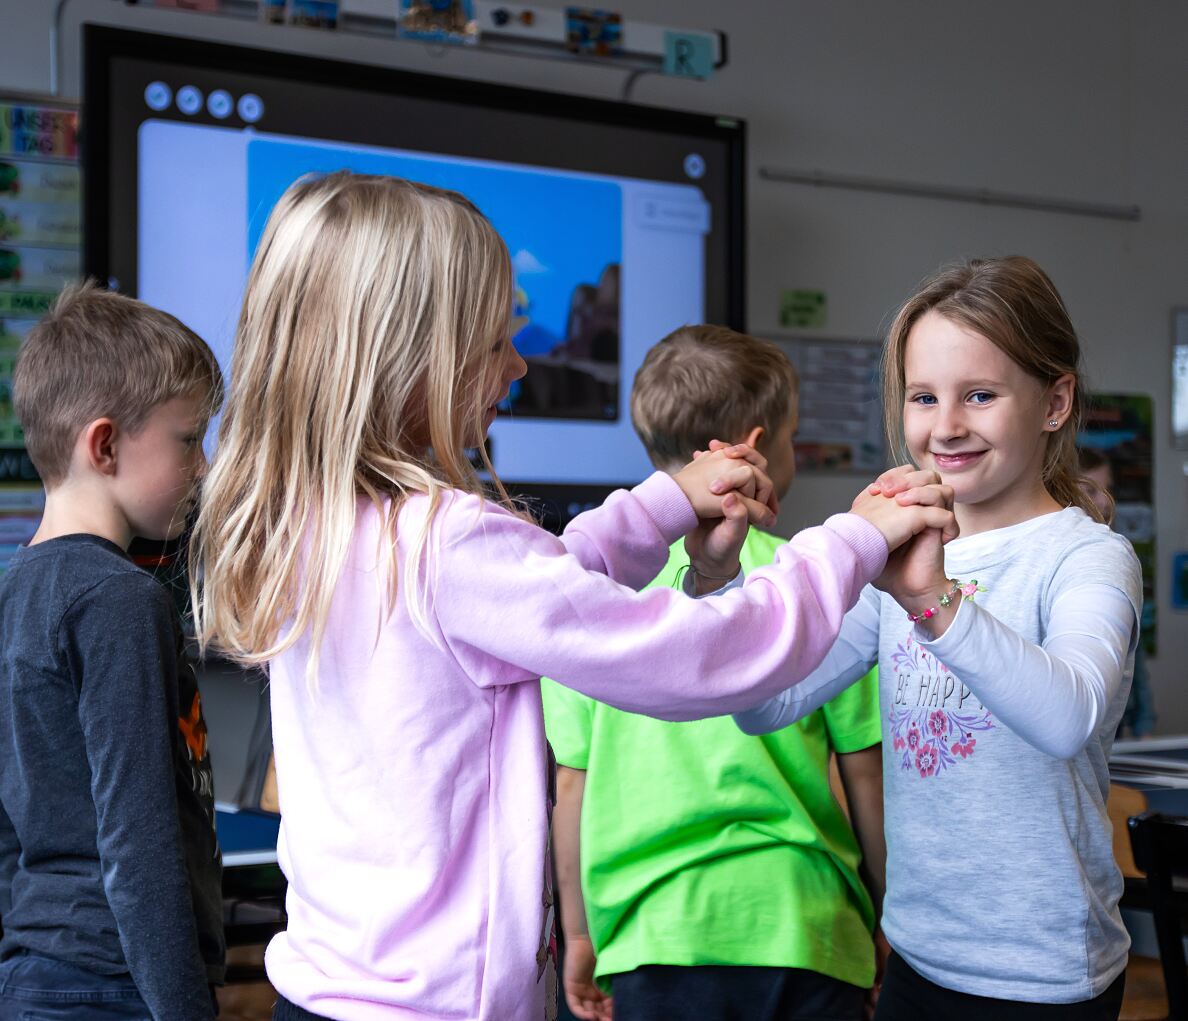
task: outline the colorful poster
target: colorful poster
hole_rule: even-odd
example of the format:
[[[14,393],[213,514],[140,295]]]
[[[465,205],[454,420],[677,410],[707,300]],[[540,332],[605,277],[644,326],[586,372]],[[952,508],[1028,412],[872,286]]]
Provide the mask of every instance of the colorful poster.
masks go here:
[[[78,112],[70,109],[5,103],[0,99],[0,160],[6,156],[67,161],[78,161]]]
[[[24,337],[67,282],[77,279],[81,271],[81,189],[78,156],[78,111],[61,104],[8,103],[0,96],[0,571],[16,546],[28,540],[35,530],[43,499],[36,472],[24,448],[24,435],[13,409],[12,369]]]
[[[18,351],[24,336],[34,321],[0,320],[0,448],[23,447],[23,433],[15,416],[12,398],[12,378]]]
[[[1142,626],[1142,644],[1147,653],[1153,655],[1156,651],[1156,605],[1155,596],[1156,534],[1155,530],[1152,444],[1154,411],[1152,398],[1145,395],[1095,394],[1090,397],[1090,410],[1084,427],[1077,440],[1079,446],[1097,450],[1109,460],[1114,483],[1115,511],[1114,529],[1131,541],[1143,569],[1144,599]]]

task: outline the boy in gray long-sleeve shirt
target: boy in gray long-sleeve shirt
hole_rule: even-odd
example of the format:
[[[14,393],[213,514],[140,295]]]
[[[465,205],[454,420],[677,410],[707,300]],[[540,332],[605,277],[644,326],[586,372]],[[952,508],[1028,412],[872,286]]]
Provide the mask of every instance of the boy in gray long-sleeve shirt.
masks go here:
[[[223,396],[219,368],[206,344],[174,318],[133,300],[90,287],[70,288],[30,335],[15,368],[14,397],[30,455],[46,486],[45,514],[31,545],[18,551],[0,582],[0,997],[0,1021],[52,1004],[57,1017],[208,1021],[215,1013],[211,989],[223,977],[221,859],[215,835],[211,770],[197,684],[184,658],[180,623],[166,591],[127,558],[132,536],[166,540],[180,533],[205,463],[201,445],[206,423]]]

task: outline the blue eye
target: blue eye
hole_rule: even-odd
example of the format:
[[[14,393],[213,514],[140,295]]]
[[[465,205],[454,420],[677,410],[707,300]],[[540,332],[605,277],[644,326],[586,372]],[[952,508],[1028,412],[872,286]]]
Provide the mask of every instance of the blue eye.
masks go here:
[[[993,393],[985,391],[979,391],[970,395],[970,401],[977,405],[978,404],[985,404],[993,400],[995,395]]]
[[[937,401],[934,395],[924,393],[926,394],[920,394],[910,398],[910,403],[916,403],[925,406],[934,406],[937,402]]]

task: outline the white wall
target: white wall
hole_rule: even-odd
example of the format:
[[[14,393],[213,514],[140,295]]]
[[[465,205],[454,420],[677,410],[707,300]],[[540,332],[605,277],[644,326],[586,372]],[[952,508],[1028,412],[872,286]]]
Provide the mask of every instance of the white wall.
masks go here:
[[[962,255],[1027,253],[1048,269],[1067,301],[1085,344],[1092,383],[1101,390],[1151,393],[1157,406],[1156,495],[1159,535],[1159,655],[1152,664],[1162,732],[1188,731],[1188,703],[1180,697],[1182,663],[1188,662],[1188,632],[1170,607],[1168,571],[1173,550],[1188,545],[1186,458],[1169,447],[1169,309],[1188,302],[1188,61],[1188,7],[1163,0],[1130,3],[1099,0],[898,1],[884,4],[849,0],[633,0],[623,5],[631,18],[729,31],[731,66],[706,85],[647,76],[634,90],[638,102],[741,116],[749,122],[749,325],[756,334],[776,329],[779,295],[784,287],[822,287],[829,296],[827,335],[873,336],[914,283],[941,263]],[[618,72],[471,52],[432,53],[424,46],[268,27],[122,5],[112,0],[66,0],[62,82],[68,95],[78,91],[77,26],[95,20],[529,86],[616,98],[624,76]],[[759,166],[795,167],[1143,207],[1138,223],[813,188],[758,180]],[[48,85],[49,28],[55,0],[0,0],[0,88],[43,92]],[[799,480],[781,521],[787,531],[808,524],[847,504],[861,479],[812,476]]]

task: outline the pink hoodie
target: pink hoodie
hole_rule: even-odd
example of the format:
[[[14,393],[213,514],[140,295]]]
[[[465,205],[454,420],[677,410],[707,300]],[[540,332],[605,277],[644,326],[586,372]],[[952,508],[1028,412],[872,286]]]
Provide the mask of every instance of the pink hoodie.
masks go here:
[[[348,564],[337,586],[320,659],[317,693],[306,688],[307,639],[271,663],[273,734],[283,813],[279,852],[288,887],[289,927],[269,944],[268,977],[285,997],[308,1010],[348,1021],[403,1018],[514,1021],[554,1017],[556,984],[552,897],[547,869],[549,764],[538,679],[545,674],[607,704],[676,721],[745,709],[810,673],[833,643],[845,613],[886,562],[887,546],[880,533],[857,515],[839,515],[798,535],[780,551],[775,565],[753,573],[742,588],[711,600],[694,600],[666,588],[637,593],[666,563],[669,545],[697,523],[686,497],[669,477],[658,473],[631,491],[615,493],[603,507],[577,517],[560,539],[475,496],[446,495],[432,528],[431,642],[413,625],[402,590],[390,617],[384,619],[385,574],[378,513],[362,502]],[[399,513],[398,555],[403,557],[421,527],[429,501],[415,496]]]

